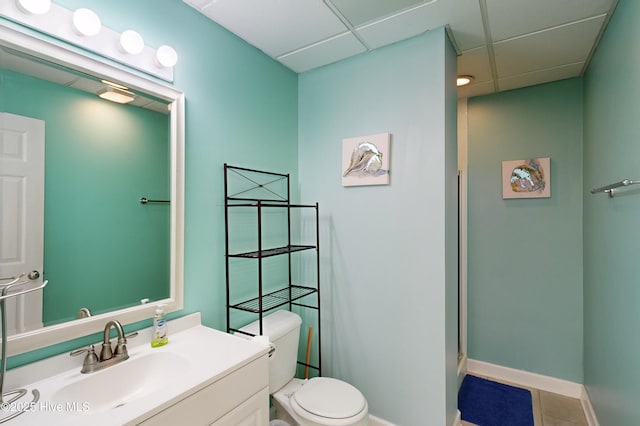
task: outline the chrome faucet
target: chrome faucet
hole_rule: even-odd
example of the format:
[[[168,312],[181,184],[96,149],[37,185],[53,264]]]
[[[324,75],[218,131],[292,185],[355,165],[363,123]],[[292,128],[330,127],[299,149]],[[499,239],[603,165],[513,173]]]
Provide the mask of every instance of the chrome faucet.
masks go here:
[[[100,363],[111,359],[115,357],[124,358],[120,360],[124,360],[128,359],[128,354],[126,346],[127,341],[121,324],[118,320],[110,320],[105,326],[103,340],[100,357]],[[112,350],[110,339],[110,333],[111,327],[116,328],[118,338],[115,353]]]
[[[77,319],[87,318],[91,317],[91,313],[89,309],[86,307],[84,307],[80,309],[77,315]]]
[[[109,320],[105,326],[102,345],[99,358],[96,353],[92,344],[89,348],[79,349],[71,352],[70,355],[75,356],[85,352],[87,353],[85,357],[81,371],[83,374],[95,372],[129,359],[126,343],[128,338],[134,337],[139,333],[135,332],[125,336],[123,328],[120,322],[116,320]],[[117,333],[117,341],[115,351],[112,348],[110,340],[110,332],[112,327],[116,329]]]

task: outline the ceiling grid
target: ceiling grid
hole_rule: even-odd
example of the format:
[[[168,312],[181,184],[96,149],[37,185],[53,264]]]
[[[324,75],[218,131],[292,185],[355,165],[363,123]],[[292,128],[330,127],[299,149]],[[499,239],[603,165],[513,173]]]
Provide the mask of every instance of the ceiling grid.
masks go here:
[[[445,26],[458,52],[458,74],[473,75],[475,80],[468,86],[458,89],[459,97],[469,97],[538,84],[582,75],[617,4],[616,0],[450,0],[290,0],[182,0],[203,14],[296,72],[301,73]]]

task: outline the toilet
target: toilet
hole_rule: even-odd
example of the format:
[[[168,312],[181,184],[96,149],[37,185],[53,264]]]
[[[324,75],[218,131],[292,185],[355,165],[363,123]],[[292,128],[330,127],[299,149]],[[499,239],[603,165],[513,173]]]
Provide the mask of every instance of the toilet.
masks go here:
[[[276,418],[284,420],[293,425],[308,426],[366,426],[368,422],[368,404],[361,392],[350,384],[333,378],[317,377],[306,380],[294,378],[296,369],[301,319],[297,314],[287,311],[278,311],[263,318],[263,335],[268,337],[270,342],[275,346],[275,350],[269,360],[269,392],[273,398],[273,403],[276,408]],[[259,334],[259,323],[256,321],[240,329],[241,331],[257,335]]]

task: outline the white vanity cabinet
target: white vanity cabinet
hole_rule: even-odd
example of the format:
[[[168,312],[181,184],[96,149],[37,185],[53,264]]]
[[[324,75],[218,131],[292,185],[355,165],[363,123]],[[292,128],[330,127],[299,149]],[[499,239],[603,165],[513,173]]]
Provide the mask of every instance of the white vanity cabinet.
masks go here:
[[[267,426],[269,422],[268,361],[267,354],[241,367],[225,376],[205,385],[179,401],[138,424],[146,426],[201,425],[230,426]]]
[[[158,348],[151,348],[152,328],[139,330],[139,336],[128,345],[129,359],[90,374],[80,373],[82,361],[65,353],[10,370],[5,378],[6,389],[27,389],[29,395],[37,388],[41,399],[7,424],[14,426],[51,425],[78,426],[146,425],[231,426],[269,426],[268,347],[262,343],[238,337],[201,325],[199,313],[195,313],[167,322],[171,331],[168,344]]]

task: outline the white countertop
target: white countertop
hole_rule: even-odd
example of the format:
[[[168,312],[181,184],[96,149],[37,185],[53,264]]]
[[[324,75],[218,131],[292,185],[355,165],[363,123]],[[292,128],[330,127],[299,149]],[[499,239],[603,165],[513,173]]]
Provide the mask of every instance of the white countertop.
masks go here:
[[[169,344],[158,348],[150,348],[151,328],[140,330],[138,336],[128,340],[129,359],[100,371],[89,374],[80,374],[84,356],[71,357],[66,353],[8,371],[5,380],[5,391],[25,387],[29,393],[11,406],[0,407],[0,419],[19,409],[28,407],[28,411],[6,423],[12,425],[58,424],[65,425],[105,425],[136,424],[266,354],[267,350],[264,344],[238,337],[200,325],[200,316],[198,312],[169,322]],[[156,385],[151,392],[147,392],[121,400],[113,407],[97,406],[87,401],[100,396],[101,389],[88,388],[86,400],[64,401],[54,395],[57,391],[76,382],[89,378],[110,380],[109,376],[111,371],[128,363],[132,366],[140,365],[140,359],[151,354],[159,358],[188,361],[165,371],[156,371],[161,380],[154,376]],[[28,404],[33,398],[30,391],[35,388],[40,392],[39,402]],[[96,353],[101,347],[96,344]]]

